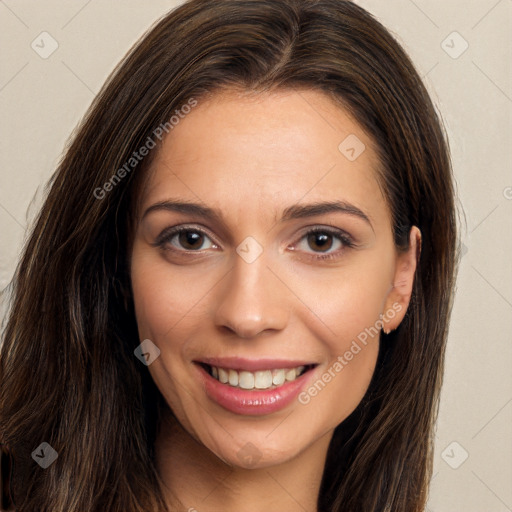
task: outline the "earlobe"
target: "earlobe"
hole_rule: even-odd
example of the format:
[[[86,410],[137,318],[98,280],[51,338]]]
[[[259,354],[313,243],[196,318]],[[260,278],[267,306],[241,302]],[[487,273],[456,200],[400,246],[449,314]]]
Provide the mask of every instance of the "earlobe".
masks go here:
[[[411,298],[414,282],[414,276],[420,258],[421,250],[421,233],[418,227],[412,225],[409,236],[409,247],[407,251],[402,253],[397,256],[396,268],[392,287],[386,299],[383,315],[383,330],[386,335],[399,326],[405,315]],[[393,314],[388,314],[388,312],[393,312]]]

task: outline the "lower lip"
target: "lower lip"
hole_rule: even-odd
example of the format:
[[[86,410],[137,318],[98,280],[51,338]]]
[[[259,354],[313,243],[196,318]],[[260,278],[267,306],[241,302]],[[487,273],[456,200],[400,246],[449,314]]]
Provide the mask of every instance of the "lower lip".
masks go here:
[[[277,388],[265,390],[246,390],[226,384],[222,383],[210,375],[201,365],[197,364],[198,369],[204,385],[205,392],[209,398],[225,409],[235,414],[255,416],[269,414],[283,409],[287,406],[297,397],[301,390],[305,385],[312,372],[310,370],[298,377],[293,381],[287,382]]]

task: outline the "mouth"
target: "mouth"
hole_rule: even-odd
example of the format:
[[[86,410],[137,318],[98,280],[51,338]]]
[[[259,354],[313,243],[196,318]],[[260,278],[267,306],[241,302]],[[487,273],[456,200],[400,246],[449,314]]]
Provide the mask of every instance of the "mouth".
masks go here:
[[[226,410],[237,415],[252,416],[272,414],[291,406],[300,392],[313,378],[315,374],[314,370],[319,364],[301,361],[267,360],[251,360],[236,358],[213,358],[205,360],[194,361],[198,377],[203,386],[204,391],[209,399]]]
[[[240,370],[218,366],[214,366],[206,363],[199,363],[210,376],[223,384],[227,384],[235,388],[246,390],[271,390],[279,388],[288,382],[292,382],[316,366],[315,364],[301,365],[290,368],[280,368],[256,370],[257,371]]]

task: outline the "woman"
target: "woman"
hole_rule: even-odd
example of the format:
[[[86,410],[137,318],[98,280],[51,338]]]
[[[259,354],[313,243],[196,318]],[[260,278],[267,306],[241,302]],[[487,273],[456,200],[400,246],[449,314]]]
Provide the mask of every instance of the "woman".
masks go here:
[[[0,439],[14,466],[3,470],[7,489],[18,511],[285,510],[418,512],[424,510],[432,466],[432,440],[442,379],[446,338],[454,287],[457,239],[452,178],[448,149],[436,112],[410,60],[384,27],[360,7],[344,0],[191,0],[165,16],[122,61],[95,100],[57,170],[15,276],[12,303],[1,349]]]

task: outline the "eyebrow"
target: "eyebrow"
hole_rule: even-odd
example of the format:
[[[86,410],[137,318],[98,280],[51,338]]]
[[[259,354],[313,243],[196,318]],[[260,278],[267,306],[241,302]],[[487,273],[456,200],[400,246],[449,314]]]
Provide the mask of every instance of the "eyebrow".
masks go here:
[[[368,223],[373,231],[373,226],[368,216],[362,210],[347,202],[343,201],[332,201],[330,202],[317,202],[304,205],[298,204],[289,206],[284,210],[280,220],[281,222],[296,219],[307,218],[332,213],[341,213],[356,217],[361,219]],[[170,211],[204,217],[219,223],[224,223],[223,216],[219,210],[196,203],[180,200],[166,200],[154,204],[145,210],[142,218],[144,218],[150,213],[154,211]]]

